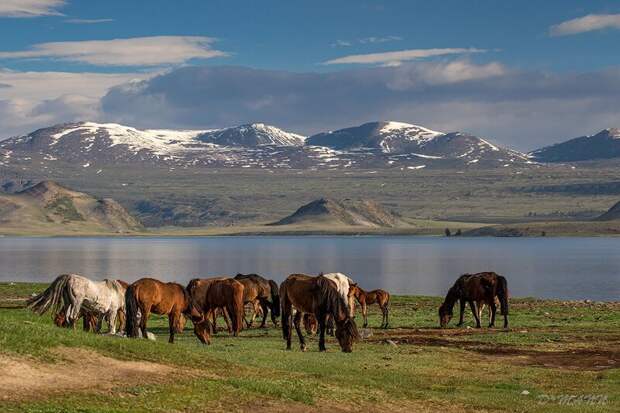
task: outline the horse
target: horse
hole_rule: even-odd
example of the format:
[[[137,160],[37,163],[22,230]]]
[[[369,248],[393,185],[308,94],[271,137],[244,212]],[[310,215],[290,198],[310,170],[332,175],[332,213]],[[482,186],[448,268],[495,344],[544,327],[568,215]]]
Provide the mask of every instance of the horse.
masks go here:
[[[209,320],[209,314],[222,307],[230,317],[232,324],[233,335],[237,337],[243,327],[244,307],[244,285],[235,279],[222,277],[205,279],[194,279],[190,281],[186,289],[190,298],[189,312],[194,326],[194,333],[203,344],[210,344],[211,323]]]
[[[109,326],[108,334],[116,334],[116,320],[118,312],[124,310],[126,289],[118,280],[93,281],[78,274],[64,274],[57,277],[46,290],[27,301],[27,306],[40,315],[53,307],[55,315],[61,307],[68,326],[73,327],[80,315],[81,310],[94,313],[99,317],[104,317],[108,320]]]
[[[189,296],[182,285],[172,282],[166,283],[150,278],[141,278],[128,287],[125,299],[127,332],[128,337],[137,338],[140,330],[143,338],[147,338],[147,322],[151,312],[160,315],[168,315],[169,325],[169,343],[174,343],[174,335],[183,331],[186,323],[184,313],[188,310]]]
[[[440,327],[445,328],[451,319],[453,314],[452,310],[457,300],[460,300],[460,316],[458,326],[462,326],[465,307],[466,303],[469,303],[476,322],[476,328],[481,328],[479,308],[484,304],[489,305],[491,313],[489,327],[494,327],[496,310],[496,297],[499,298],[501,314],[504,316],[504,328],[508,328],[508,317],[509,307],[508,302],[509,296],[507,282],[506,278],[493,272],[484,272],[475,274],[465,274],[460,276],[448,292],[443,303],[439,308]]]
[[[257,313],[256,303],[262,308],[263,318],[259,328],[265,328],[268,310],[271,310],[271,319],[276,328],[278,325],[277,319],[280,315],[280,302],[278,285],[272,280],[268,280],[261,276],[256,274],[238,274],[233,278],[244,285],[244,304],[249,303],[253,303],[253,313],[250,321],[245,320],[248,329],[252,325]]]
[[[354,314],[354,303],[353,296],[349,292],[351,286],[356,285],[352,279],[346,275],[342,273],[329,273],[325,274],[321,273],[324,277],[329,279],[333,281],[336,285],[338,291],[343,298],[347,304],[349,313],[352,318]]]
[[[300,327],[300,323],[304,313],[312,313],[319,323],[319,351],[326,351],[325,340],[326,319],[328,315],[332,316],[336,325],[336,337],[343,352],[351,352],[354,342],[360,338],[355,322],[351,316],[346,301],[338,291],[335,283],[322,275],[315,277],[303,274],[290,274],[280,287],[280,294],[282,317],[282,325],[283,337],[286,341],[286,349],[291,350],[292,314],[294,308],[296,312],[294,318],[294,324],[300,343],[301,350],[306,351],[306,344]]]
[[[81,309],[77,319],[83,318],[83,331],[88,332],[99,332],[99,318],[96,313],[91,312]],[[61,308],[55,315],[53,321],[56,326],[61,327],[71,327],[67,321],[66,314]],[[121,314],[120,310],[118,314]]]
[[[368,325],[367,312],[367,305],[377,303],[382,311],[382,322],[380,328],[388,328],[389,322],[389,313],[390,295],[387,291],[380,289],[373,290],[368,292],[365,291],[357,285],[352,285],[351,288],[353,295],[361,307],[364,322],[363,326],[365,329]]]
[[[318,323],[316,319],[313,314],[307,313],[303,315],[303,324],[307,334],[310,335],[315,335],[318,329]]]

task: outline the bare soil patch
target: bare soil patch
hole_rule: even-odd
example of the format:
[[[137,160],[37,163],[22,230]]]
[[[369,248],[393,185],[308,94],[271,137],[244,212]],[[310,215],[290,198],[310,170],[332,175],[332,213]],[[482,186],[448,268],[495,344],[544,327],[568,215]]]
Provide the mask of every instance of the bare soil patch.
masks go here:
[[[76,348],[59,348],[54,352],[64,360],[59,363],[46,363],[32,359],[4,355],[0,355],[0,388],[4,390],[0,398],[4,400],[13,400],[34,399],[44,395],[61,394],[71,391],[86,390],[108,390],[121,385],[129,385],[168,381],[174,373],[174,367],[161,364],[143,361],[124,361],[104,356],[91,350]]]
[[[415,330],[395,331],[370,337],[367,341],[378,343],[390,340],[398,345],[436,346],[456,348],[477,353],[483,357],[496,358],[501,358],[513,364],[575,370],[584,370],[595,371],[616,368],[620,368],[620,341],[614,341],[612,335],[604,344],[604,348],[597,346],[586,348],[572,348],[544,349],[505,344],[497,344],[468,339],[467,336],[475,334],[501,334],[503,330],[476,330],[454,329],[445,330],[435,329],[421,329]],[[579,342],[584,340],[577,339],[573,341]]]

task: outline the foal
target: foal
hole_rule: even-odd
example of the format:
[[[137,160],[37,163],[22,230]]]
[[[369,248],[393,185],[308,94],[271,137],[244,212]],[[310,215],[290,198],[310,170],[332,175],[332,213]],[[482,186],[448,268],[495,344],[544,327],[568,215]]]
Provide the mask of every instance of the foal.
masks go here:
[[[377,303],[382,311],[382,322],[380,328],[388,328],[389,322],[389,313],[390,295],[386,290],[378,289],[367,292],[355,284],[350,287],[351,288],[353,295],[360,305],[364,322],[363,326],[365,329],[368,325],[367,314],[367,305]]]
[[[504,328],[508,328],[508,310],[509,312],[508,300],[509,296],[506,278],[493,272],[484,272],[475,274],[465,274],[459,277],[455,283],[448,292],[443,303],[439,309],[440,326],[443,328],[447,326],[453,315],[452,311],[456,301],[460,301],[460,316],[458,326],[462,326],[465,306],[468,302],[476,321],[476,328],[481,328],[479,308],[484,304],[489,305],[491,313],[489,327],[493,327],[495,322],[496,306],[496,297],[499,298],[501,313],[504,317]]]

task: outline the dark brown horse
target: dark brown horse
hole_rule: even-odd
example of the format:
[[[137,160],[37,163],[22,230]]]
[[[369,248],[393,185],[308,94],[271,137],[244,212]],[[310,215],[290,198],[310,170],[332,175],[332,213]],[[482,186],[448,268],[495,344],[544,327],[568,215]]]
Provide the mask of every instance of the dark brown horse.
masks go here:
[[[190,281],[187,287],[187,291],[190,297],[190,306],[189,311],[194,327],[194,332],[201,342],[205,344],[210,344],[210,334],[212,327],[209,318],[218,308],[223,308],[230,318],[232,323],[233,336],[237,336],[243,328],[244,305],[243,300],[244,288],[243,284],[238,281],[231,278],[217,277],[218,278],[200,279],[194,279]]]
[[[269,280],[257,274],[238,274],[233,278],[244,285],[244,304],[258,302],[263,313],[263,317],[260,328],[264,328],[266,325],[267,314],[270,309],[271,312],[271,319],[275,327],[279,326],[277,320],[280,315],[280,302],[278,285],[273,280]],[[250,321],[245,320],[248,328],[252,325],[257,312],[253,304],[254,311]]]
[[[380,328],[387,328],[389,324],[389,311],[390,295],[386,290],[378,289],[367,292],[355,284],[350,286],[350,291],[360,305],[364,322],[363,326],[365,329],[368,325],[367,314],[367,305],[374,304],[378,304],[382,312],[382,322]]]
[[[469,304],[476,321],[476,328],[481,328],[479,308],[484,304],[489,306],[491,313],[489,327],[493,327],[495,322],[496,306],[496,297],[499,299],[501,312],[504,317],[504,328],[508,328],[508,316],[509,308],[508,301],[509,297],[507,281],[504,277],[492,272],[483,272],[475,274],[465,274],[459,277],[453,286],[449,290],[443,303],[439,309],[440,326],[443,328],[447,326],[453,315],[453,308],[457,300],[460,302],[460,315],[458,327],[463,325],[463,319],[466,302]]]
[[[325,342],[326,321],[328,314],[332,316],[336,325],[336,337],[343,352],[351,352],[353,344],[359,337],[356,325],[348,310],[348,305],[344,298],[340,295],[334,282],[322,276],[314,277],[302,274],[292,274],[280,285],[283,336],[287,343],[287,349],[291,349],[292,320],[299,338],[301,350],[305,352],[306,346],[300,325],[304,313],[312,313],[319,323],[319,351],[326,351]],[[293,308],[297,310],[293,320]]]
[[[94,312],[90,312],[82,308],[79,313],[78,318],[83,318],[83,331],[90,332],[99,332],[99,320],[98,316]],[[53,322],[56,326],[61,327],[68,328],[72,327],[66,318],[66,313],[64,309],[60,309],[54,316]],[[121,325],[123,322],[121,319]]]
[[[150,278],[143,278],[130,285],[127,289],[125,298],[127,335],[134,338],[139,336],[139,329],[142,333],[142,337],[147,338],[147,322],[151,312],[160,315],[168,315],[169,323],[169,343],[173,343],[175,333],[181,333],[185,325],[185,320],[184,313],[188,310],[189,298],[185,289],[182,285],[175,283],[166,283]]]

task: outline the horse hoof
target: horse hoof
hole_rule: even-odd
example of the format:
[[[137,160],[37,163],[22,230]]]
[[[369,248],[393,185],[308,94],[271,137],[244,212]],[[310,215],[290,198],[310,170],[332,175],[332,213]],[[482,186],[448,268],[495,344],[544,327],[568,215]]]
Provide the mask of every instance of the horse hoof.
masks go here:
[[[306,352],[307,348],[305,345],[302,345],[300,348],[300,349],[302,352]]]

